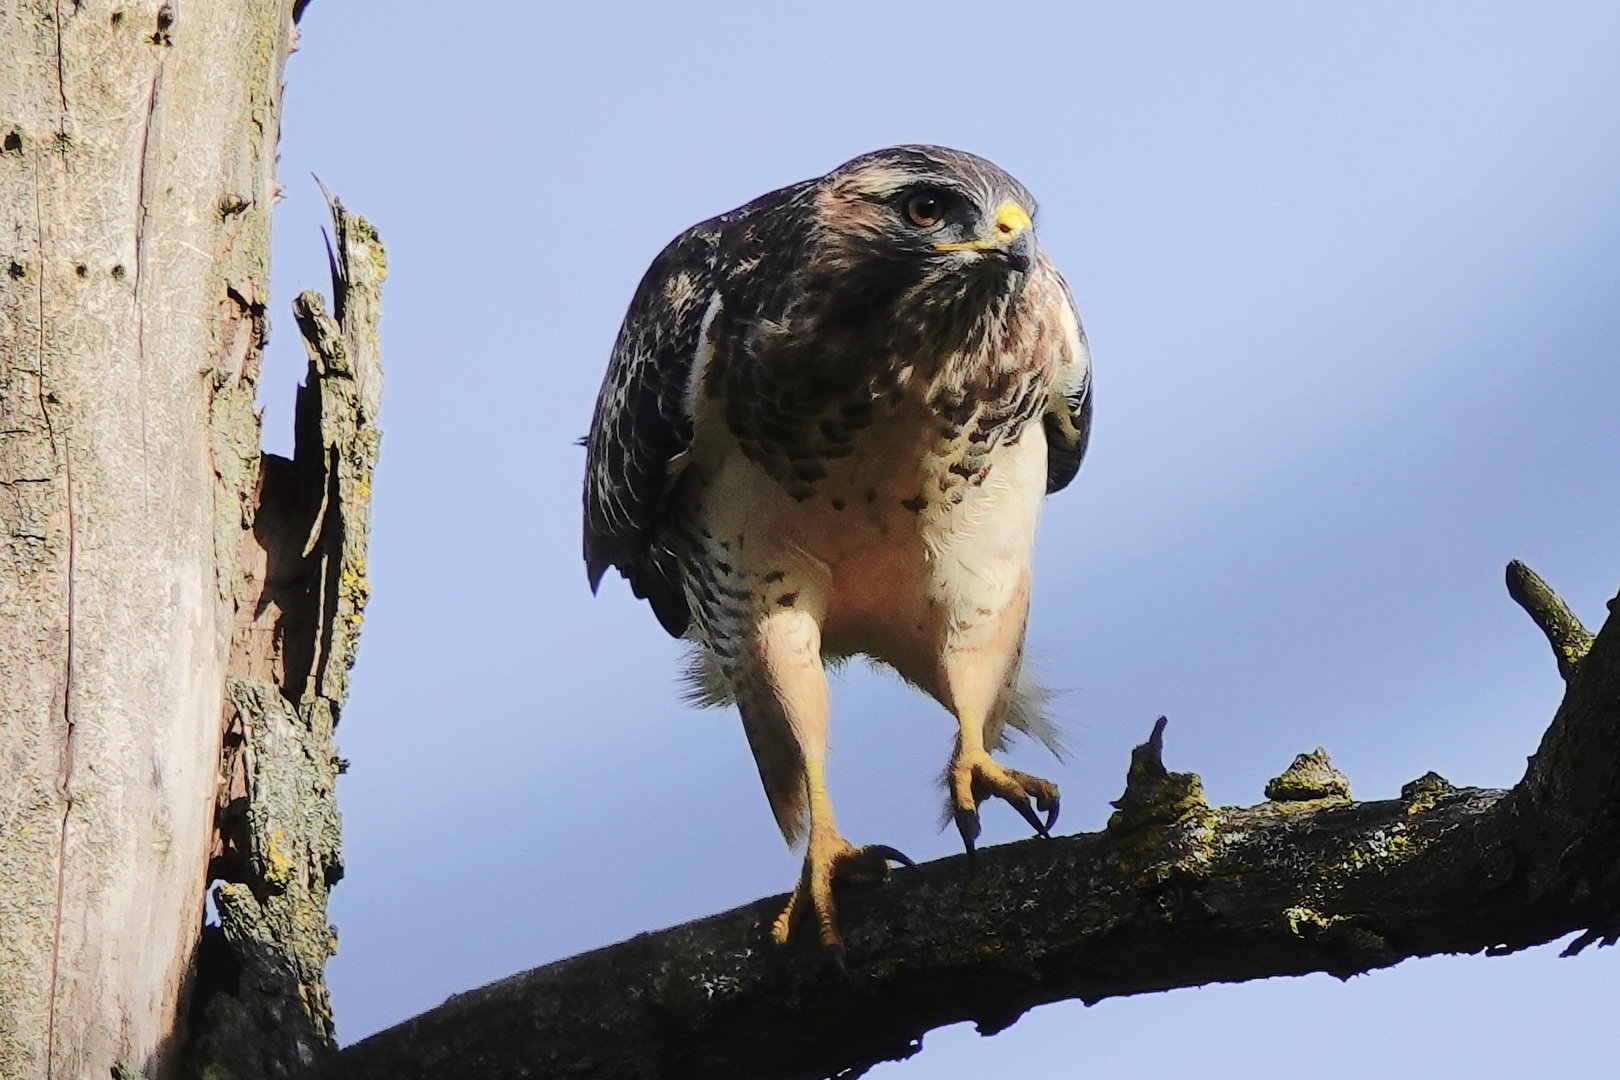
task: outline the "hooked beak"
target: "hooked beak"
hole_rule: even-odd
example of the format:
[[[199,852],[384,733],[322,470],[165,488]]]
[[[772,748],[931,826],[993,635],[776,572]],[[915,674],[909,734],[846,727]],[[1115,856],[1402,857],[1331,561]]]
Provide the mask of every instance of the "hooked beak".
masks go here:
[[[1033,262],[1035,246],[1031,220],[1027,212],[1014,202],[1008,201],[999,208],[987,235],[973,240],[935,245],[936,250],[993,252],[1003,257],[1014,270],[1022,273],[1028,271]]]

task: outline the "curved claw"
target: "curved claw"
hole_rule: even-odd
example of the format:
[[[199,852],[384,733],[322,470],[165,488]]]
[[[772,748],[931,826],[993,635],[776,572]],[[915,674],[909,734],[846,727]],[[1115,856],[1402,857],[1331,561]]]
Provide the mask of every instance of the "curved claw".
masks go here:
[[[971,874],[975,842],[980,832],[978,809],[984,798],[995,797],[1008,802],[1040,837],[1049,839],[1059,811],[1058,791],[1055,785],[1043,779],[1002,766],[981,750],[965,753],[960,751],[947,771],[954,818],[968,854]]]
[[[890,861],[914,868],[915,862],[895,848],[885,845],[870,845],[856,849],[835,833],[819,834],[813,832],[800,878],[787,905],[772,925],[771,935],[778,944],[787,944],[795,925],[804,917],[814,916],[822,946],[829,951],[840,968],[844,968],[842,939],[839,933],[833,885],[839,882],[880,883],[888,878]]]
[[[1040,837],[1050,839],[1050,829],[1057,819],[1059,807],[1059,795],[1056,786],[1040,778],[1009,769],[1006,774],[1016,785],[1012,793],[995,792],[1014,806]],[[1045,813],[1046,818],[1043,822],[1037,815],[1037,811]]]
[[[868,854],[881,857],[887,861],[898,863],[905,866],[914,868],[917,864],[907,856],[891,846],[878,844],[871,844],[860,850]]]
[[[1050,835],[1047,825],[1042,821],[1029,801],[1024,799],[1009,799],[1008,801],[1040,837],[1049,839]]]
[[[975,842],[981,830],[977,809],[973,807],[959,807],[954,810],[953,817],[964,844],[969,860],[970,870],[975,849]]]

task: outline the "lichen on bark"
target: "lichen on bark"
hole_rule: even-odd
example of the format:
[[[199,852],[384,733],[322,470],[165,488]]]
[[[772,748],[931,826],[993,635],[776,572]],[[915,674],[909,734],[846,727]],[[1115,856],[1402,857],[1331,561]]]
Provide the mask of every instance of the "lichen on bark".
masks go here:
[[[333,199],[333,311],[329,316],[318,293],[305,292],[293,306],[310,357],[307,379],[298,392],[294,457],[265,454],[259,463],[257,497],[247,515],[241,579],[244,602],[233,648],[215,854],[210,867],[218,925],[206,929],[194,995],[188,1071],[200,1080],[259,1080],[291,1076],[324,1058],[336,1044],[323,966],[336,949],[336,933],[326,919],[327,894],[343,873],[335,785],[344,767],[332,740],[347,693],[368,591],[366,565],[371,482],[379,448],[378,410],[381,384],[377,328],[385,254],[374,229]]]

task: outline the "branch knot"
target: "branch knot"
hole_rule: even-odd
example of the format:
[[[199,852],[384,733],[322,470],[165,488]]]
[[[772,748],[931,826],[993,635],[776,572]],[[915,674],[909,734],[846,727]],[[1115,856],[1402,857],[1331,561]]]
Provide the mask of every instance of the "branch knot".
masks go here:
[[[1274,802],[1293,803],[1335,798],[1349,800],[1350,790],[1347,778],[1333,766],[1324,748],[1318,747],[1310,753],[1297,755],[1292,763],[1283,773],[1267,782],[1264,789],[1265,797]]]

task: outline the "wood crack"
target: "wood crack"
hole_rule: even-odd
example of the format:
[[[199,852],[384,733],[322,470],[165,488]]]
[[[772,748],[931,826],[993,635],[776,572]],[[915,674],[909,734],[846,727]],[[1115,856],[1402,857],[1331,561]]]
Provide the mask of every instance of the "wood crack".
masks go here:
[[[58,999],[61,940],[66,877],[65,873],[70,824],[75,805],[73,786],[74,753],[76,728],[73,709],[75,649],[75,613],[76,536],[70,451],[65,440],[61,450],[66,506],[65,525],[67,548],[65,652],[61,715],[65,727],[59,790],[64,802],[58,842],[53,915],[53,934],[46,1041],[47,1077],[54,1076],[56,1005]]]
[[[66,859],[70,823],[74,807],[72,780],[75,729],[72,709],[74,653],[74,585],[76,545],[71,467],[65,433],[59,444],[51,411],[51,394],[47,389],[46,341],[47,323],[45,285],[48,263],[42,196],[42,153],[37,142],[33,150],[35,236],[39,246],[36,279],[37,310],[36,381],[37,405],[53,455],[61,469],[66,501],[65,528],[67,542],[65,648],[62,681],[61,719],[64,726],[58,787],[63,804],[58,835],[51,919],[51,955],[48,987],[45,1050],[47,1078],[54,1075],[57,1013],[60,984],[60,956],[66,881]],[[66,92],[60,4],[54,14],[56,77],[60,105],[59,136],[65,137],[69,119]]]
[[[69,108],[66,94],[63,40],[63,30],[64,18],[60,1],[55,6],[53,21],[55,36],[56,60],[56,78],[60,109],[60,125],[63,135],[67,131]]]
[[[148,445],[148,406],[146,331],[144,286],[146,277],[147,245],[146,233],[150,198],[148,175],[152,145],[151,139],[158,109],[168,51],[164,49],[154,72],[141,133],[140,153],[137,171],[137,218],[135,224],[133,290],[135,313],[135,333],[142,456],[142,495],[150,492],[150,461]]]

